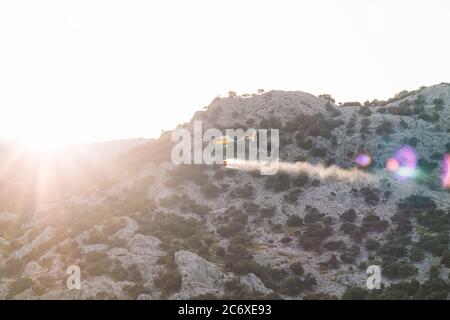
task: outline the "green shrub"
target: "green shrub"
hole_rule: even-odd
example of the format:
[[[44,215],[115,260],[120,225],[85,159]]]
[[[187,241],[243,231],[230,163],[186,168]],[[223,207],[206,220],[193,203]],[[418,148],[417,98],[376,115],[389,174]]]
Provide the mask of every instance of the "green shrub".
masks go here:
[[[178,270],[174,269],[172,270],[167,270],[167,271],[160,274],[154,279],[154,284],[156,288],[161,290],[164,292],[163,293],[166,297],[173,293],[177,292],[181,289],[182,277]]]
[[[441,264],[447,267],[448,268],[450,268],[450,251],[448,250],[447,250],[442,254],[441,263]]]
[[[297,202],[298,198],[303,191],[301,189],[297,188],[290,191],[286,194],[284,196],[284,201],[292,204]]]
[[[28,289],[33,286],[33,281],[29,278],[25,278],[21,277],[23,278],[19,278],[11,283],[9,287],[8,293],[6,297],[7,299],[11,299],[20,293]]]
[[[18,259],[10,259],[6,261],[6,262],[0,270],[0,274],[4,277],[12,277],[22,272],[25,266],[25,261]]]
[[[351,101],[349,102],[345,102],[341,105],[344,107],[362,107],[361,103],[357,101]]]
[[[233,221],[234,222],[230,222],[228,225],[224,225],[218,228],[217,231],[222,237],[226,237],[228,238],[233,236],[241,232],[245,229],[245,225],[241,223]]]
[[[376,127],[376,133],[383,136],[394,133],[394,131],[392,123],[388,121],[385,121]]]
[[[356,211],[352,208],[348,210],[347,210],[341,214],[340,219],[343,221],[350,222],[354,222],[357,216]]]
[[[94,276],[98,276],[110,274],[110,271],[113,265],[113,263],[112,259],[107,256],[100,258],[99,259],[100,255],[96,255],[97,257],[90,256],[86,257],[86,261],[87,263],[84,269],[89,275]]]
[[[104,233],[96,229],[90,233],[88,238],[86,239],[85,243],[89,245],[92,244],[104,244],[108,243],[109,239],[107,235],[103,234]]]
[[[330,139],[332,135],[331,132],[337,127],[345,123],[339,119],[327,119],[324,114],[320,112],[314,115],[302,115],[287,123],[286,128],[292,131],[298,130],[302,135],[303,137],[312,136],[320,136],[326,139]]]
[[[176,169],[170,171],[166,174],[166,178],[165,183],[169,188],[175,188],[187,182],[192,182],[197,185],[201,186],[208,183],[208,175],[204,171],[205,167],[200,165],[180,164],[182,165],[178,165]]]
[[[400,119],[399,124],[402,129],[408,129],[409,127],[409,126],[406,121],[403,120],[405,119]]]
[[[259,209],[259,213],[261,216],[262,217],[267,218],[271,217],[275,214],[276,208],[276,206],[271,206],[269,207],[264,207]]]
[[[348,222],[345,222],[341,225],[340,230],[342,231],[346,234],[350,235],[359,228],[356,224]]]
[[[438,113],[434,112],[431,115],[425,112],[421,112],[418,116],[418,118],[422,120],[427,122],[431,122],[433,123],[438,121],[440,117]]]
[[[410,253],[409,257],[411,261],[416,262],[420,262],[424,259],[425,255],[425,251],[421,248],[415,245],[414,245],[410,252]]]
[[[327,156],[327,150],[319,147],[316,147],[311,150],[311,155],[315,157],[319,157],[323,158]]]
[[[417,268],[416,268],[409,263],[402,261],[398,262],[394,262],[390,260],[383,260],[381,267],[383,271],[383,275],[384,275],[388,278],[404,278],[416,275],[417,273]]]
[[[292,215],[290,216],[289,216],[286,222],[287,225],[291,227],[298,227],[303,225],[303,219],[297,215]]]
[[[337,296],[326,293],[311,293],[303,296],[303,299],[306,300],[338,300],[338,298]]]
[[[229,270],[236,273],[241,275],[245,275],[249,273],[254,273],[254,272],[258,267],[257,263],[255,261],[248,259],[240,259],[231,260],[233,259],[228,259],[226,266]]]
[[[210,199],[215,198],[217,198],[220,193],[220,190],[216,185],[212,184],[206,184],[201,186],[200,190],[205,197]]]
[[[446,152],[450,152],[450,142],[449,142],[445,144],[445,150]]]
[[[238,198],[250,199],[254,197],[254,192],[255,194],[254,188],[252,185],[248,184],[247,185],[233,189],[230,193],[230,197],[235,199]]]
[[[304,269],[301,263],[302,262],[295,262],[290,265],[290,268],[293,273],[298,276],[302,276],[304,273]]]
[[[413,299],[416,293],[420,287],[420,283],[416,280],[414,280],[407,282],[400,282],[392,284],[388,287],[384,289],[380,296],[380,299],[387,300],[396,300]]]
[[[397,206],[401,209],[407,210],[415,212],[420,212],[432,209],[434,209],[438,206],[436,204],[430,197],[418,195],[411,195],[404,199],[400,200],[397,204]]]
[[[336,256],[333,254],[327,261],[319,263],[322,268],[329,269],[338,269],[340,264],[340,263]]]
[[[333,103],[335,103],[335,99],[329,94],[320,94],[318,97],[323,99],[327,101],[327,103],[335,104]]]
[[[359,110],[359,114],[366,117],[370,116],[372,113],[370,109],[368,108],[370,107],[365,106],[361,106]]]
[[[441,209],[436,209],[432,210],[429,210],[425,212],[421,213],[416,213],[416,220],[419,225],[428,228],[432,232],[436,233],[445,232],[450,230],[450,218],[449,214],[445,211]]]
[[[416,147],[418,143],[418,139],[415,137],[411,137],[407,140],[407,144],[413,147]]]
[[[299,136],[296,136],[296,140],[297,146],[303,149],[307,150],[311,150],[312,146],[313,148],[313,143],[311,139],[305,138],[299,138]]]
[[[332,240],[327,242],[323,245],[327,250],[332,251],[333,251],[345,249],[345,245],[343,241],[341,240]]]
[[[284,294],[286,294],[290,296],[294,296],[300,294],[304,289],[302,285],[302,281],[297,277],[293,276],[288,276],[285,280],[282,285],[281,290]]]
[[[281,120],[273,116],[270,116],[272,117],[262,119],[259,126],[260,128],[269,129],[269,128],[278,129],[282,128],[282,124]]]
[[[325,108],[328,113],[329,113],[332,118],[334,118],[342,114],[341,113],[341,112],[332,105],[330,101],[329,101],[325,104]]]
[[[435,107],[435,110],[443,110],[444,102],[445,101],[441,98],[434,98],[432,102]]]
[[[284,237],[279,241],[282,243],[288,243],[292,242],[293,239],[290,237],[286,236]]]
[[[102,259],[107,258],[108,256],[105,252],[101,251],[91,251],[87,253],[86,253],[84,258],[87,263],[95,263],[101,260]]]
[[[423,94],[419,94],[414,101],[414,104],[417,106],[422,106],[426,104],[426,102],[425,98]]]
[[[364,289],[357,287],[348,287],[344,293],[342,297],[343,300],[365,300],[368,295],[368,291],[365,289]]]
[[[280,174],[272,175],[273,176],[268,176],[265,181],[265,188],[276,192],[280,192],[285,191],[289,189],[291,184],[289,175],[281,173]]]
[[[318,209],[314,208],[315,207],[306,206],[306,209],[307,211],[304,217],[304,222],[308,224],[315,223],[321,221],[324,217],[325,216],[324,214],[319,212]]]
[[[115,263],[114,267],[112,268],[111,275],[112,279],[116,281],[126,281],[129,279],[129,275],[128,270],[118,263]]]
[[[117,232],[122,228],[124,227],[123,223],[119,220],[112,220],[103,226],[102,231],[104,234],[109,235],[113,235]]]
[[[449,238],[448,232],[443,232],[445,233],[441,233],[434,235],[429,235],[427,234],[421,235],[419,240],[418,245],[419,246],[425,250],[437,256],[441,256],[443,254],[448,250]]]
[[[370,134],[372,133],[370,129],[369,128],[370,124],[370,120],[367,118],[365,118],[361,120],[361,124],[360,131],[361,134]]]
[[[255,215],[256,214],[261,210],[259,205],[253,202],[248,201],[243,204],[243,210],[247,213],[251,215]]]
[[[367,239],[365,243],[366,249],[369,251],[373,251],[379,248],[380,245],[378,241],[374,239],[370,238],[371,239]]]
[[[300,188],[305,186],[308,184],[310,180],[308,175],[306,174],[300,174],[298,175],[292,179],[292,185],[295,187],[300,187]],[[449,147],[450,149],[450,146]]]
[[[364,187],[362,188],[361,189],[361,193],[365,200],[367,204],[371,205],[375,205],[379,203],[380,199],[379,193],[381,192],[379,190],[375,188]]]
[[[404,101],[397,106],[392,106],[387,108],[387,112],[394,115],[407,116],[409,116],[413,115],[413,111],[410,107],[410,105],[409,101]]]
[[[368,214],[367,216],[363,218],[362,223],[362,228],[367,231],[372,231],[381,232],[386,230],[389,225],[388,221],[383,220],[378,216],[374,214]]]
[[[345,263],[354,263],[357,256],[359,255],[360,251],[359,247],[355,245],[345,250],[345,252],[340,255],[340,259]]]
[[[305,231],[303,231],[299,238],[299,244],[306,250],[318,249],[323,241],[323,240],[332,235],[333,229],[329,226],[325,226],[321,224],[310,224],[312,225],[307,225]]]

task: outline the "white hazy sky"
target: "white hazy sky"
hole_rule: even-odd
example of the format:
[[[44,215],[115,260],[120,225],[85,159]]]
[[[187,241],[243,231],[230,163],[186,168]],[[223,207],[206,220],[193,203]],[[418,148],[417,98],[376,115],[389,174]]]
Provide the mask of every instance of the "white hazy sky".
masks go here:
[[[403,89],[413,89],[450,80],[450,1],[442,0],[412,1],[315,0],[307,1],[217,1],[213,0],[155,1],[16,1],[0,1],[0,137],[50,141],[84,142],[141,136],[157,136],[162,129],[171,129],[178,123],[188,120],[194,112],[206,105],[216,96],[234,90],[240,93],[255,92],[258,88],[307,91],[314,94],[331,93],[338,101],[384,99]]]

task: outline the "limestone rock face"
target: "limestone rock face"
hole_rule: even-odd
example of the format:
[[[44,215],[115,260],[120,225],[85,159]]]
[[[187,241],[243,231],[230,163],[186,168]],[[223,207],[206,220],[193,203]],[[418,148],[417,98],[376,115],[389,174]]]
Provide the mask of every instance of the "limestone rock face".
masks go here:
[[[40,299],[48,300],[95,299],[101,300],[110,299],[128,299],[127,287],[132,287],[136,284],[128,281],[115,281],[106,276],[100,276],[96,277],[91,277],[88,279],[81,281],[81,289],[67,289],[65,283],[60,284],[57,288],[47,292],[43,295],[38,298]],[[20,298],[30,298],[28,290],[20,294]]]
[[[0,238],[0,249],[8,247],[9,243],[10,242],[5,239],[1,237]]]
[[[81,249],[82,250],[84,254],[95,251],[99,251],[102,252],[107,250],[108,248],[108,246],[103,244],[94,244],[90,245],[82,246]]]
[[[247,291],[261,294],[266,295],[273,293],[273,290],[266,287],[259,277],[252,273],[250,273],[246,275],[241,277],[240,280],[241,283]]]
[[[28,245],[24,246],[12,253],[10,257],[14,259],[20,259],[27,255],[29,253],[35,248],[36,248],[52,239],[55,235],[55,229],[52,227],[46,227],[44,231],[40,234]]]
[[[132,219],[128,217],[121,217],[121,222],[125,223],[125,226],[121,229],[115,234],[116,237],[127,240],[130,240],[131,238],[136,232],[138,228],[138,224]]]
[[[0,212],[0,223],[11,222],[17,219],[18,217],[18,215],[13,213],[5,212]]]
[[[144,281],[144,288],[153,289],[153,280],[162,269],[157,263],[159,257],[165,254],[159,247],[161,241],[153,236],[148,236],[140,234],[135,234],[128,242],[129,249],[121,248],[114,248],[109,251],[108,254],[113,260],[118,260],[126,268],[136,265],[142,276]]]
[[[124,287],[128,285],[133,286],[134,284],[130,282],[117,282],[105,276],[101,276],[99,277],[95,277],[81,282],[81,291],[80,293],[83,298],[109,299],[125,299],[129,296],[124,291]]]
[[[7,284],[2,282],[0,282],[0,299],[2,299],[2,300],[6,298],[7,294],[9,289]]]
[[[137,298],[137,300],[153,300],[155,299],[151,296],[153,295],[147,294],[140,294]]]
[[[181,291],[170,298],[173,299],[190,299],[202,295],[210,294],[219,297],[225,295],[225,283],[231,280],[235,275],[232,273],[225,273],[216,265],[189,251],[179,251],[175,253],[175,261],[182,278]],[[273,291],[267,288],[261,280],[254,273],[250,273],[239,278],[243,289],[250,293],[262,294],[263,295],[271,294]]]
[[[189,299],[198,295],[211,294],[219,296],[223,294],[224,290],[224,283],[231,278],[222,272],[219,267],[191,252],[187,251],[179,251],[175,253],[175,260],[182,277],[182,282],[181,289],[178,296],[175,298],[184,299]]]
[[[26,265],[24,270],[23,272],[23,276],[32,279],[39,277],[42,272],[42,267],[37,262],[33,261],[31,261]]]

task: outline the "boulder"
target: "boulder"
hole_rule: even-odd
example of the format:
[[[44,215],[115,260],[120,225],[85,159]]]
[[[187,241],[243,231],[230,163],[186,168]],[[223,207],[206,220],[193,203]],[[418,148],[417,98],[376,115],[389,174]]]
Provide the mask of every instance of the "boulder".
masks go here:
[[[175,261],[181,274],[182,278],[181,290],[180,290],[179,294],[171,298],[180,299],[189,299],[198,295],[211,294],[218,296],[224,295],[224,285],[231,277],[223,273],[218,266],[208,261],[189,251],[179,251],[175,253]]]
[[[32,261],[28,263],[27,263],[24,269],[22,276],[25,277],[29,278],[33,280],[39,277],[39,276],[42,272],[42,267],[37,262],[33,261]]]
[[[10,257],[14,259],[21,259],[31,252],[33,249],[38,247],[52,239],[55,235],[55,229],[52,227],[47,227],[44,231],[33,240],[30,244],[26,245],[25,245],[19,249],[13,252]]]
[[[151,296],[153,295],[147,294],[140,294],[137,298],[137,300],[153,300],[155,299]]]
[[[133,286],[134,284],[130,282],[125,281],[121,282],[117,282],[107,277],[103,276],[99,276],[85,280],[81,282],[81,296],[86,299],[127,299],[128,297],[127,293],[123,290],[125,286]]]
[[[153,290],[153,280],[161,270],[162,267],[157,263],[159,257],[166,254],[159,248],[161,241],[153,236],[148,236],[140,234],[135,234],[128,242],[129,249],[121,248],[114,248],[107,252],[111,259],[117,260],[126,268],[136,265],[142,276],[144,283],[144,287],[150,290]]]
[[[243,286],[248,292],[255,293],[259,293],[265,295],[267,295],[273,293],[273,290],[266,287],[259,277],[252,273],[250,273],[244,276],[241,276],[240,281]]]
[[[121,216],[120,221],[126,225],[118,231],[116,232],[114,236],[128,241],[132,238],[138,229],[138,225],[135,220],[132,219],[128,217],[122,217]]]
[[[0,212],[0,223],[7,223],[15,221],[19,216],[17,214],[6,212]]]

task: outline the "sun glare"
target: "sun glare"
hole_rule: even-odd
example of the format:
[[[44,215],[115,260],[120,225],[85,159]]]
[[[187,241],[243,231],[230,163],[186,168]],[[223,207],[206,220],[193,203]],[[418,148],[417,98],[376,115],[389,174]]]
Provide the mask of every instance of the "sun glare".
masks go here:
[[[21,147],[27,151],[37,154],[48,155],[60,152],[64,150],[69,144],[63,137],[50,136],[40,135],[34,136],[28,136],[19,138],[17,141]]]

